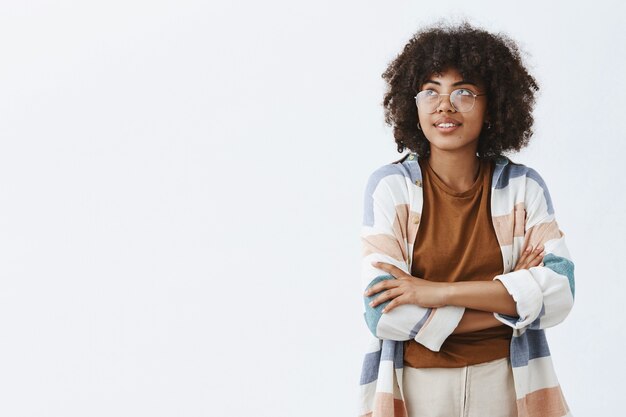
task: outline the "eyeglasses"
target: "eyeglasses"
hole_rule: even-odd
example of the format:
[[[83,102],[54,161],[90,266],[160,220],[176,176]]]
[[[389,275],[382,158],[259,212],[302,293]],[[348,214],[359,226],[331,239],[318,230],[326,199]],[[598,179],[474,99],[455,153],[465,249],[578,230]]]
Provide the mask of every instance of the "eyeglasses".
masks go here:
[[[467,89],[457,89],[448,94],[440,94],[433,90],[428,89],[419,92],[415,97],[417,107],[428,113],[434,113],[439,106],[442,100],[441,96],[450,96],[450,102],[455,111],[462,112],[470,112],[474,106],[475,102],[477,96],[483,96],[487,93],[475,94]]]

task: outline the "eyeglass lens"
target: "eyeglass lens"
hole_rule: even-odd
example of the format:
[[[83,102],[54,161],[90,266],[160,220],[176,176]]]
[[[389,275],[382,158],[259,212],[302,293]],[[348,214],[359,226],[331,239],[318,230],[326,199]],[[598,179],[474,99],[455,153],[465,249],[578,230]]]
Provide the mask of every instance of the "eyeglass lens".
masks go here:
[[[437,108],[445,95],[443,96],[432,90],[425,90],[418,93],[416,99],[416,103],[418,107],[429,113],[433,113]],[[455,110],[461,112],[465,112],[469,111],[473,108],[475,101],[475,97],[466,90],[458,89],[460,90],[454,90],[450,95],[450,101]]]

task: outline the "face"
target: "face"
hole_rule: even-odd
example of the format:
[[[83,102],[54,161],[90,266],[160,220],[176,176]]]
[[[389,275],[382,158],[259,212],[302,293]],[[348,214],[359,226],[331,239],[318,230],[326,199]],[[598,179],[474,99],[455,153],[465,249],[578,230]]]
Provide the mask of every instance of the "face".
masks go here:
[[[467,152],[475,155],[481,130],[485,127],[487,104],[487,99],[486,95],[477,96],[472,109],[465,112],[458,111],[452,106],[449,95],[442,95],[440,104],[435,108],[433,113],[429,113],[426,109],[418,107],[418,116],[422,131],[430,143],[431,154],[441,151],[448,152]],[[419,91],[431,90],[430,95],[434,92],[441,94],[450,94],[455,90],[462,89],[461,95],[455,98],[455,102],[459,108],[462,101],[472,100],[471,94],[481,94],[486,93],[484,85],[477,80],[465,80],[456,69],[449,69],[440,74],[432,74],[421,87]]]

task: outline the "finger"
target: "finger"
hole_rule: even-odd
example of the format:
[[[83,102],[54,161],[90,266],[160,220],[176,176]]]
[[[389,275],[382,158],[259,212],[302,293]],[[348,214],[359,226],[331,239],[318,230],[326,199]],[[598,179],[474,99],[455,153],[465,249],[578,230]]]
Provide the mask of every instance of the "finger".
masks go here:
[[[538,258],[540,263],[542,257],[541,255],[543,251],[543,246],[539,245],[541,246],[536,247],[531,253],[529,253],[525,261],[526,267],[527,268],[532,266],[536,266],[538,264],[537,262]]]
[[[388,289],[397,287],[400,284],[395,280],[389,279],[378,283],[372,286],[368,289],[365,291],[364,295],[367,296],[372,296],[380,292]]]
[[[526,269],[542,265],[542,257],[538,257],[535,259],[530,263],[528,265]]]
[[[524,263],[535,248],[533,245],[529,245],[522,253],[520,257],[520,260]]]
[[[525,268],[526,260],[528,256],[531,252],[533,248],[530,244],[521,254],[514,268],[514,271],[520,270]]]
[[[373,262],[372,265],[386,272],[387,272],[396,278],[402,278],[406,276],[407,275],[403,270],[392,264],[387,263],[383,262]]]
[[[514,267],[513,266],[513,271],[519,271],[520,269],[524,269],[524,266],[526,262],[526,256],[527,258],[529,251],[530,253],[530,247],[528,247],[521,253],[519,258],[517,260]]]
[[[372,307],[375,307],[389,300],[393,299],[402,293],[395,289],[391,289],[383,292],[368,304]]]
[[[536,256],[533,260],[528,263],[528,267],[543,266],[543,259],[545,255],[545,253],[543,250],[541,253]]]
[[[543,258],[543,245],[539,245],[536,247],[528,246],[522,253],[514,269],[516,271],[523,269],[527,269],[534,266],[538,266],[541,262]]]
[[[388,313],[393,309],[403,304],[407,304],[407,297],[403,295],[401,295],[394,298],[385,307],[382,311],[382,313]]]

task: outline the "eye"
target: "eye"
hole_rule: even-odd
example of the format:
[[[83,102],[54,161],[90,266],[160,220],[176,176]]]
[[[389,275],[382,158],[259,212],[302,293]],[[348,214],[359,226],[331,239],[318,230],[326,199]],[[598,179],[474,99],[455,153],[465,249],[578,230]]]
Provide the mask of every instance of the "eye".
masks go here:
[[[455,95],[456,94],[460,96],[472,96],[474,95],[473,92],[467,89],[459,89],[455,91]]]
[[[429,97],[436,96],[438,93],[435,91],[431,89],[426,89],[428,90],[421,90],[419,94],[425,97]]]

